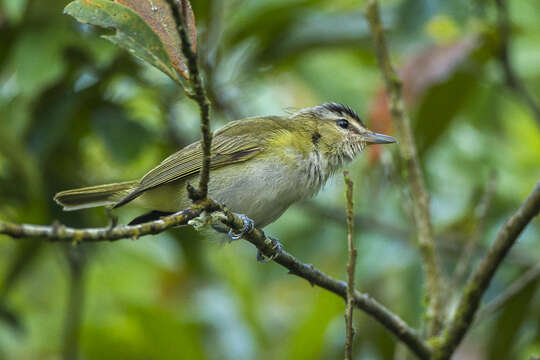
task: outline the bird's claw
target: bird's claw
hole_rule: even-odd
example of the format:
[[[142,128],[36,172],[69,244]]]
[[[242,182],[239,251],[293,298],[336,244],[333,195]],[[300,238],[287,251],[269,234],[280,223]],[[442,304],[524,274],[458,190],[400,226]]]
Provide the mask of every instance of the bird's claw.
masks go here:
[[[269,257],[265,255],[259,250],[257,254],[257,261],[265,263],[275,260],[281,253],[283,249],[283,247],[279,241],[280,240],[265,235],[265,243],[270,246],[275,253]],[[241,238],[248,233],[254,229],[254,221],[249,218],[243,214],[234,214],[241,218],[243,222],[243,226],[241,230],[237,233],[232,230],[234,229],[229,229],[228,235],[231,241],[237,240]]]
[[[265,240],[265,242],[270,243],[271,246],[274,251],[274,254],[269,257],[266,256],[259,250],[257,254],[257,261],[259,262],[266,263],[275,260],[281,253],[283,249],[283,247],[281,243],[280,243],[278,239],[267,236]]]
[[[228,235],[231,240],[232,241],[237,240],[241,238],[247,233],[253,230],[254,228],[254,221],[248,218],[246,215],[242,214],[235,214],[238,216],[242,219],[243,223],[243,227],[239,233],[235,233],[232,228],[229,230]]]

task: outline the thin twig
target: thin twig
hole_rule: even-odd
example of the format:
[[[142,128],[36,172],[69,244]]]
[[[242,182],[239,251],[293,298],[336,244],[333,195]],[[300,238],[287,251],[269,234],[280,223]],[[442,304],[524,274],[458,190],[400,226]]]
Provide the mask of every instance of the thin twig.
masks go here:
[[[498,56],[505,76],[506,83],[510,89],[514,91],[530,109],[536,121],[538,126],[540,126],[540,106],[525,86],[514,70],[510,55],[510,45],[511,25],[507,6],[504,0],[495,0],[498,13],[498,18],[497,25],[500,42],[500,47]]]
[[[491,174],[483,195],[475,211],[475,222],[472,235],[466,240],[461,255],[457,258],[459,259],[457,264],[451,281],[450,288],[453,289],[457,288],[462,282],[467,272],[471,265],[480,239],[487,221],[487,217],[497,184],[497,175],[495,171]]]
[[[503,292],[494,299],[482,307],[480,309],[475,319],[475,325],[481,322],[504,307],[512,299],[531,284],[540,278],[540,264],[537,264],[528,270],[516,280]]]
[[[192,191],[189,193],[192,200],[196,201],[206,199],[208,192],[208,187],[211,156],[211,150],[212,134],[210,130],[210,104],[203,85],[198,64],[197,53],[193,50],[190,39],[186,30],[186,18],[188,10],[191,11],[189,3],[185,0],[167,0],[170,7],[179,32],[182,52],[186,59],[189,73],[189,79],[193,92],[187,95],[197,102],[199,106],[201,122],[203,161],[200,173],[199,187],[197,191]],[[181,11],[179,9],[180,5]]]
[[[159,220],[132,226],[124,225],[113,228],[75,229],[61,225],[43,226],[22,224],[0,223],[0,233],[16,238],[20,237],[43,238],[52,241],[74,242],[85,241],[112,241],[124,238],[136,238],[165,231],[166,229],[180,225],[185,225],[204,211],[211,212],[220,211],[224,213],[223,223],[236,231],[240,231],[244,226],[243,220],[219,204],[207,198],[178,213],[164,217]],[[255,229],[244,235],[245,239],[257,247],[259,251],[269,258],[275,257],[274,261],[288,269],[290,273],[307,280],[310,284],[318,286],[346,299],[348,286],[345,282],[337,280],[323,273],[312,265],[304,264],[285,251],[277,253],[274,245],[265,235],[263,231]],[[354,291],[354,305],[375,319],[384,326],[400,340],[406,344],[409,349],[421,359],[429,359],[431,351],[430,347],[415,330],[409,327],[403,320],[366,294]]]
[[[428,329],[427,333],[430,337],[438,334],[442,326],[442,306],[439,262],[437,258],[431,219],[428,195],[425,188],[422,171],[420,166],[415,143],[408,115],[405,110],[402,95],[402,84],[391,63],[380,17],[378,4],[377,0],[372,0],[368,3],[366,16],[369,21],[377,59],[385,80],[390,106],[390,111],[400,139],[400,150],[401,156],[406,165],[407,173],[407,178],[412,196],[414,217],[418,233],[418,244],[422,258],[424,271],[427,282],[426,300],[427,302],[426,317],[428,324]]]
[[[347,280],[346,309],[345,314],[346,330],[345,353],[345,360],[352,360],[353,339],[354,335],[353,320],[355,277],[355,271],[357,254],[357,250],[354,245],[353,238],[353,223],[354,219],[353,204],[353,183],[349,176],[348,171],[344,171],[344,178],[346,186],[347,218],[347,238],[349,257],[347,268]]]
[[[520,234],[527,225],[540,211],[540,181],[533,191],[513,216],[507,220],[498,234],[496,240],[472,275],[466,286],[462,297],[455,313],[449,324],[445,329],[439,340],[434,359],[443,360],[449,359],[471,326],[482,297],[500,264],[516,241]]]

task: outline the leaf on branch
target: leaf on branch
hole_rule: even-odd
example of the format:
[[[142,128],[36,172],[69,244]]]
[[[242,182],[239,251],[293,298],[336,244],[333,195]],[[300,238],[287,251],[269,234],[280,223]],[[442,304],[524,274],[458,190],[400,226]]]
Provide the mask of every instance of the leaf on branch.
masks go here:
[[[159,69],[175,81],[183,86],[181,77],[188,79],[188,73],[185,60],[181,53],[181,44],[171,10],[165,0],[117,0],[113,1],[107,0],[76,0],[67,5],[63,12],[72,16],[81,22],[116,30],[115,35],[104,35],[103,37],[130,52],[135,56]],[[194,51],[196,47],[196,32],[193,13],[188,0],[181,0],[186,2],[186,8],[188,12],[186,18],[188,33],[192,40]]]
[[[171,60],[172,65],[179,74],[188,79],[189,75],[185,59],[181,51],[181,42],[171,10],[166,0],[113,0],[117,3],[127,6],[138,14],[152,29],[159,37],[165,48]],[[194,15],[190,4],[188,0],[175,0],[181,14],[186,20],[187,33],[190,39],[193,52],[196,52],[196,31]],[[185,2],[187,14],[182,14],[183,8],[181,2]]]

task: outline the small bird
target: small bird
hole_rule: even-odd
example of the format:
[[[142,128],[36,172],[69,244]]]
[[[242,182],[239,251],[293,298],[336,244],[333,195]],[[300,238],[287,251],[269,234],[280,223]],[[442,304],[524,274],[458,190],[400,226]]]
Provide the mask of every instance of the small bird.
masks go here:
[[[326,103],[310,108],[306,108],[287,116],[275,116],[255,117],[230,122],[213,134],[210,178],[208,187],[211,198],[225,205],[232,211],[253,220],[255,226],[262,228],[278,219],[291,204],[316,194],[327,181],[330,176],[363,151],[366,145],[396,143],[395,138],[370,131],[350,107],[336,103]],[[201,142],[197,141],[169,156],[139,180],[116,183],[63,191],[56,194],[54,200],[68,211],[100,206],[111,206],[115,208],[128,204],[137,204],[151,211],[132,220],[131,225],[151,221],[186,208],[192,204],[185,185],[198,183],[203,154]]]

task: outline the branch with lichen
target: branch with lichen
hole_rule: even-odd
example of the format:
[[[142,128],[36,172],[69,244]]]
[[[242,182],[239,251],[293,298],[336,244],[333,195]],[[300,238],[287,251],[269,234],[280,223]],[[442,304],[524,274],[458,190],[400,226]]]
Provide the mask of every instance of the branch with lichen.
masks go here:
[[[194,204],[187,209],[151,222],[133,226],[123,225],[112,228],[75,229],[58,224],[45,226],[22,224],[0,223],[0,233],[13,237],[45,238],[50,241],[70,242],[75,243],[80,242],[113,241],[126,238],[136,239],[145,235],[156,234],[175,226],[186,225],[205,211],[209,213],[221,212],[220,220],[235,231],[240,231],[244,225],[243,220],[219,204],[208,198]],[[306,280],[311,284],[325,289],[345,299],[347,298],[348,287],[345,282],[334,279],[312,266],[301,262],[285,251],[278,252],[270,239],[266,237],[263,231],[256,228],[244,235],[244,239],[250,242],[263,254],[269,258],[274,258],[275,262],[286,268],[289,272]],[[368,314],[384,326],[400,340],[414,353],[421,359],[429,359],[431,351],[429,346],[414,329],[410,328],[403,320],[368,295],[354,290],[352,297],[354,306]]]
[[[211,137],[209,123],[210,105],[203,86],[197,61],[197,55],[191,45],[186,29],[186,0],[167,0],[177,26],[181,42],[182,52],[187,61],[190,83],[192,91],[187,95],[198,103],[200,109],[203,156],[203,163],[198,191],[188,185],[188,190],[194,203],[189,208],[157,220],[133,226],[125,225],[101,228],[81,229],[70,228],[58,223],[48,226],[7,223],[0,223],[0,233],[13,237],[45,238],[50,241],[81,242],[113,241],[126,238],[136,239],[142,236],[159,233],[176,226],[185,225],[205,212],[217,217],[226,225],[237,232],[244,228],[244,221],[222,206],[207,197],[210,161]],[[266,237],[261,229],[253,229],[244,235],[244,239],[254,244],[261,253],[288,269],[290,273],[305,279],[311,284],[321,287],[345,299],[377,320],[402,341],[420,358],[428,360],[431,349],[416,332],[397,316],[369,296],[349,288],[343,281],[336,280],[316,269],[311,265],[304,264],[283,250],[277,250],[272,240]]]
[[[58,223],[49,226],[43,225],[4,223],[0,223],[0,234],[8,235],[14,238],[44,238],[50,241],[59,242],[71,242],[75,244],[82,242],[89,242],[112,241],[129,238],[136,239],[142,236],[160,233],[172,227],[187,224],[188,221],[198,216],[209,207],[209,202],[201,202],[172,215],[164,217],[158,220],[137,225],[132,226],[126,225],[121,225],[113,227],[91,228],[80,229],[68,227]]]
[[[353,238],[353,222],[354,218],[353,205],[353,183],[349,176],[348,171],[344,171],[344,179],[346,186],[347,219],[347,240],[349,257],[347,267],[347,280],[346,309],[345,314],[346,330],[345,353],[345,360],[352,360],[352,351],[354,334],[353,323],[354,295],[355,271],[357,254],[357,250],[354,245]]]
[[[372,317],[384,326],[410,349],[419,359],[448,359],[459,344],[470,326],[479,305],[480,300],[496,270],[524,228],[540,211],[540,182],[535,189],[520,208],[504,225],[497,237],[495,243],[473,275],[467,286],[454,317],[441,336],[434,341],[436,352],[421,337],[418,332],[411,328],[400,318],[368,295],[355,290],[352,295],[354,306]],[[142,236],[159,233],[179,225],[185,225],[204,211],[209,213],[222,212],[220,220],[235,231],[240,231],[244,225],[243,220],[219,204],[210,199],[205,199],[178,213],[150,222],[133,226],[123,225],[112,228],[76,229],[57,224],[45,226],[22,224],[0,223],[0,233],[13,237],[45,238],[51,241],[76,242],[113,241],[126,238],[136,239]],[[312,266],[301,262],[285,251],[277,252],[270,239],[258,228],[245,234],[244,239],[255,245],[259,251],[279,264],[288,269],[290,273],[307,280],[310,284],[318,286],[346,299],[349,288],[345,282],[336,280]]]
[[[496,271],[523,230],[540,211],[540,181],[533,191],[514,215],[507,220],[498,234],[496,240],[472,275],[466,286],[463,294],[453,317],[436,343],[436,350],[433,357],[438,360],[444,360],[449,359],[471,326],[483,295],[487,289]]]
[[[405,109],[402,94],[402,83],[392,66],[380,17],[378,4],[377,0],[372,0],[368,3],[366,15],[371,30],[377,59],[385,80],[392,118],[398,132],[400,143],[400,152],[407,169],[407,178],[413,201],[413,212],[418,234],[418,245],[421,253],[427,285],[426,299],[427,303],[426,317],[428,324],[428,336],[436,336],[442,327],[443,309],[441,295],[441,281],[439,263],[436,252],[430,212],[429,200],[423,178],[423,174],[420,166],[416,147],[408,115]]]

